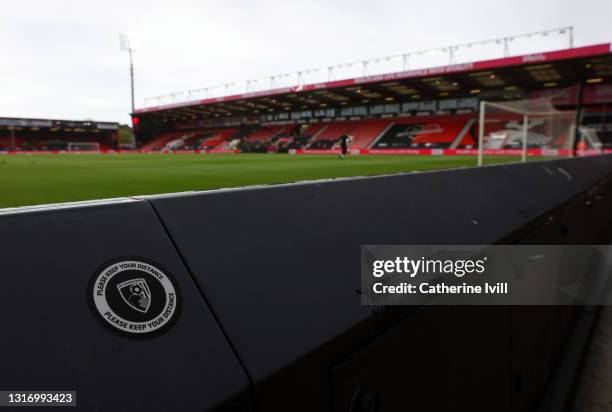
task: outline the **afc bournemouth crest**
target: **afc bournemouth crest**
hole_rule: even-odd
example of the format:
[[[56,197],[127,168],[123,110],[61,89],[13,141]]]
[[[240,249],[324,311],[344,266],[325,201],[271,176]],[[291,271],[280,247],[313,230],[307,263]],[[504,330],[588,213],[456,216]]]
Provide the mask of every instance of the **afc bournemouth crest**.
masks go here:
[[[120,332],[134,336],[150,336],[164,331],[171,325],[178,315],[179,303],[178,291],[174,281],[169,273],[158,265],[138,258],[129,259],[125,258],[107,263],[97,270],[90,284],[88,292],[94,311],[106,325]]]

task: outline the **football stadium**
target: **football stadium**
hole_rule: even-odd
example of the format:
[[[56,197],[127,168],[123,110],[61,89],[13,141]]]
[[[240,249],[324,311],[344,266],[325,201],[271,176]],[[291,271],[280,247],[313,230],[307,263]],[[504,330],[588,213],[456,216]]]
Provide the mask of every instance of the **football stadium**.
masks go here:
[[[119,36],[123,85],[120,98],[106,99],[114,87],[113,67],[94,33],[111,33],[119,6],[81,10],[91,18],[86,24],[63,3],[54,11],[41,3],[37,18],[16,4],[10,7],[20,25],[0,24],[0,36],[32,46],[35,65],[67,77],[62,96],[50,92],[62,77],[31,77],[32,85],[6,86],[0,124],[0,408],[29,410],[266,412],[271,411],[387,412],[412,411],[600,412],[612,410],[612,42],[585,22],[586,9],[561,2],[542,15],[541,21],[578,21],[583,37],[575,26],[525,31],[526,21],[511,21],[516,33],[505,33],[447,2],[439,1],[483,37],[469,40],[471,30],[437,29],[449,43],[435,45],[439,37],[405,39],[413,50],[343,63],[325,60],[323,66],[283,72],[304,54],[317,61],[303,45],[316,45],[319,54],[341,55],[346,41],[317,42],[316,27],[340,40],[361,35],[366,25],[409,12],[422,19],[438,17],[436,9],[384,1],[377,5],[314,4],[302,15],[279,4],[257,1],[239,6],[211,2],[126,5],[121,13],[151,48],[141,54],[125,33]],[[184,66],[178,73],[220,71],[222,82],[197,89],[166,91],[166,84],[186,84],[179,78],[159,78],[156,66],[169,62]],[[88,53],[77,53],[50,43],[48,55],[31,42],[36,24],[68,31],[69,44],[84,42]],[[248,63],[251,54],[279,72],[258,77],[259,68]],[[203,67],[189,65],[199,46],[209,51]],[[387,26],[377,41],[389,43],[399,28]],[[307,20],[311,31],[283,32],[290,24],[300,28]],[[83,85],[89,82],[103,84],[94,97]],[[601,1],[599,23],[612,7]],[[40,102],[11,94],[16,90],[26,96],[34,91]],[[0,81],[17,75],[0,67]],[[220,31],[215,41],[198,30]],[[283,41],[297,35],[290,51]],[[272,28],[274,43],[262,42]],[[324,27],[330,17],[339,27]],[[239,26],[247,20],[254,32]]]
[[[573,156],[577,150],[583,153],[605,153],[612,148],[609,127],[608,106],[612,100],[612,88],[608,82],[612,53],[608,43],[487,60],[396,72],[188,101],[135,109],[132,118],[136,147],[128,149],[120,142],[118,123],[6,118],[0,118],[0,154],[15,155],[2,158],[4,184],[11,189],[0,203],[4,207],[219,188],[314,179],[367,175],[474,166],[477,161],[480,126],[483,122],[483,160],[487,164],[521,160],[523,147],[529,159]],[[350,136],[349,155],[341,164],[329,155],[339,155],[341,135]],[[527,122],[526,142],[523,146],[523,122],[530,109],[534,112]],[[479,119],[479,105],[484,102],[494,105]],[[84,173],[68,176],[65,171],[77,167]],[[162,96],[150,101],[164,101]]]

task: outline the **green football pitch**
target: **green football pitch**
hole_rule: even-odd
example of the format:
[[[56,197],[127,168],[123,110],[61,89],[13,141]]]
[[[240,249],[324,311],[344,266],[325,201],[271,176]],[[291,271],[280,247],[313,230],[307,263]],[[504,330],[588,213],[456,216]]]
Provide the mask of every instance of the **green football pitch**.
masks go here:
[[[0,208],[116,197],[211,189],[262,184],[270,184],[315,179],[382,174],[475,166],[476,160],[474,156],[439,156],[373,155],[350,156],[342,160],[332,155],[233,154],[204,155],[200,154],[99,154],[28,155],[0,155]],[[487,159],[488,163],[518,161],[515,157],[494,156]]]

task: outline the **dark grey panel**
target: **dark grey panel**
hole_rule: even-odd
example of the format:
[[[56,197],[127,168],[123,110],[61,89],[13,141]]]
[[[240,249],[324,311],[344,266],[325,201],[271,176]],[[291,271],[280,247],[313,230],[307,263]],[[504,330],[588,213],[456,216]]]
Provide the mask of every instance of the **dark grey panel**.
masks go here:
[[[265,378],[371,316],[370,309],[359,306],[359,251],[362,244],[436,243],[441,244],[492,244],[550,209],[557,207],[607,175],[612,168],[610,156],[591,159],[576,159],[427,173],[423,173],[212,192],[154,199],[152,203],[165,223],[250,374],[257,381]]]
[[[0,216],[0,310],[1,315],[0,360],[0,387],[4,390],[77,390],[77,410],[100,411],[144,410],[149,411],[202,411],[248,391],[247,379],[196,287],[180,260],[153,210],[147,202],[139,202]],[[102,325],[89,308],[86,293],[87,284],[94,270],[108,259],[127,255],[139,256],[153,260],[173,273],[182,295],[182,311],[176,323],[163,335],[145,339],[135,339],[117,335]]]

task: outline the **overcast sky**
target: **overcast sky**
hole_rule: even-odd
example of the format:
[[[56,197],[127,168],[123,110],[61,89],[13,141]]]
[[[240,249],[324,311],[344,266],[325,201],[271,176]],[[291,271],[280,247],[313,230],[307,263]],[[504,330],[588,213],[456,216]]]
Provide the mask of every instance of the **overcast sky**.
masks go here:
[[[136,107],[143,107],[145,98],[190,89],[327,65],[571,25],[575,27],[575,46],[612,41],[612,0],[441,0],[425,1],[391,0],[345,1],[323,0],[153,1],[75,0],[3,1],[0,22],[0,116],[101,120],[127,122],[130,107],[128,57],[119,51],[119,32],[128,32],[135,50],[136,86]]]

